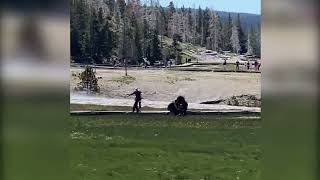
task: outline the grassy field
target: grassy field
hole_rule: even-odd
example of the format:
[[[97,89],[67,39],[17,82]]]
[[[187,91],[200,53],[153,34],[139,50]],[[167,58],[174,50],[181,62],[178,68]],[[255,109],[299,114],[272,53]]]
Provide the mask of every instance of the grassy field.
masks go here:
[[[72,173],[73,179],[82,179],[95,180],[102,179],[133,180],[172,179],[183,180],[187,179],[198,180],[234,180],[238,179],[251,180],[260,179],[262,154],[257,135],[261,125],[261,119],[244,118],[240,118],[229,116],[201,116],[171,117],[163,115],[152,116],[148,115],[132,115],[96,116],[72,116],[70,122],[70,153]]]
[[[70,104],[70,111],[126,111],[130,112],[132,111],[132,107],[130,106],[106,106],[102,105],[86,104]],[[159,108],[143,107],[143,111],[165,111],[168,109],[164,108]]]
[[[103,105],[85,104],[70,104],[70,111],[124,111],[131,112],[132,110],[132,106],[109,106]],[[144,106],[141,110],[144,112],[153,111],[168,111],[167,108],[156,108]],[[195,112],[199,111],[198,109],[194,109],[190,108],[189,111],[195,111]],[[209,109],[203,109],[200,111],[212,111]]]

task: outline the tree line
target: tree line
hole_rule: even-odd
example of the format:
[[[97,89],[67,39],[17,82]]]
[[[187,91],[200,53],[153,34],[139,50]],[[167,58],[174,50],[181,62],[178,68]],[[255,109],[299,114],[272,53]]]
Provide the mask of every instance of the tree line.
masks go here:
[[[167,7],[162,7],[158,1],[150,0],[142,4],[139,0],[71,0],[71,58],[73,62],[82,63],[93,63],[100,64],[107,60],[112,58],[125,59],[129,59],[131,64],[142,64],[145,57],[152,64],[157,61],[170,58],[179,59],[181,50],[179,46],[180,42],[201,46],[214,51],[230,51],[239,54],[247,54],[260,56],[260,27],[252,25],[250,29],[245,31],[241,25],[240,18],[240,14],[235,19],[229,14],[228,20],[222,22],[217,14],[214,10],[208,8],[202,9],[200,6],[198,9],[181,7],[177,8],[172,1]],[[163,37],[167,37],[173,40],[170,47],[163,47]]]

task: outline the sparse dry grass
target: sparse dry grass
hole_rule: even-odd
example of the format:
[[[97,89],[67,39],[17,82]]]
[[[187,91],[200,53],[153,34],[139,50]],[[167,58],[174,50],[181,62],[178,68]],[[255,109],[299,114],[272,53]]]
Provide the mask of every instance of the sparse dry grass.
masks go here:
[[[225,72],[217,73],[219,72],[207,72],[191,71],[158,70],[151,69],[141,70],[129,69],[128,71],[129,77],[120,76],[123,74],[123,70],[97,69],[97,76],[103,78],[98,80],[101,96],[117,98],[127,98],[123,95],[130,93],[137,88],[141,89],[144,99],[155,101],[165,101],[170,102],[178,96],[181,95],[186,97],[190,103],[202,102],[239,95],[248,94],[260,97],[261,91],[261,74]],[[70,89],[73,90],[79,80],[71,78]],[[81,68],[71,68],[71,74],[81,72]]]
[[[129,76],[114,77],[113,77],[111,81],[114,82],[118,83],[122,85],[124,84],[128,85],[134,82],[136,79],[135,77],[131,76],[127,75]]]
[[[185,77],[171,76],[167,76],[166,78],[166,82],[168,82],[170,84],[174,84],[179,81],[194,81],[196,80],[189,77]]]

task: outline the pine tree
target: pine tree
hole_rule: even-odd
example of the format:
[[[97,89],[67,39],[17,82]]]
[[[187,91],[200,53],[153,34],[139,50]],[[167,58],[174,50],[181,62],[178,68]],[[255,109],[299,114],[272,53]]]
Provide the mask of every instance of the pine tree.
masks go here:
[[[210,9],[206,8],[204,12],[203,13],[203,17],[201,31],[201,46],[206,46],[208,49],[209,45],[207,41],[207,37],[209,36],[209,27],[210,13]]]
[[[149,26],[146,19],[144,19],[143,24],[143,46],[142,48],[144,53],[142,54],[149,60],[150,60],[151,54],[150,39],[151,41],[150,32]]]
[[[151,65],[153,65],[155,61],[159,61],[162,60],[162,53],[159,40],[158,33],[156,30],[153,32],[152,45],[152,55],[150,61]]]
[[[115,38],[114,39],[115,50],[114,54],[118,57],[122,57],[122,54],[123,50],[122,50],[124,35],[124,21],[123,21],[121,13],[117,2],[115,6],[114,17],[114,22],[113,27],[114,25],[113,33]]]
[[[70,21],[71,19],[70,23],[71,39],[70,46],[71,44],[70,50],[71,48],[71,57],[74,62],[79,62],[80,49],[79,38],[80,38],[79,35],[80,32],[79,31],[78,20],[79,22],[78,13],[78,3],[77,5],[76,1],[71,1],[70,16],[71,14]]]
[[[181,49],[179,45],[179,36],[174,36],[172,45],[171,46],[172,52],[169,54],[171,54],[171,58],[175,59],[176,60],[176,64],[181,64],[181,54],[180,56]]]
[[[232,51],[232,44],[230,40],[231,40],[232,31],[232,27],[233,27],[231,14],[229,12],[228,17],[228,19],[223,26],[223,34],[222,45],[222,49],[226,51]]]
[[[201,30],[202,26],[203,15],[201,7],[199,5],[197,17],[198,21],[196,22],[198,22],[196,30],[198,34],[201,34]]]
[[[150,44],[148,44],[145,51],[146,57],[149,62],[152,60],[152,51],[151,53],[152,49]]]
[[[160,7],[159,14],[160,15],[159,20],[160,27],[159,28],[161,39],[160,41],[161,45],[161,49],[163,45],[163,36],[166,35],[167,35],[167,27],[168,21],[165,10],[164,9],[161,5]]]
[[[233,24],[232,31],[231,39],[230,39],[232,46],[234,54],[235,53],[239,54],[241,50],[240,42],[239,37],[239,28],[237,27],[237,23],[234,22]]]
[[[223,44],[224,46],[223,42],[224,40],[223,33],[223,28],[222,23],[219,16],[217,16],[217,30],[218,28],[217,33],[217,43],[218,51],[224,50],[223,49]]]
[[[173,14],[174,12],[175,14],[176,10],[174,6],[174,2],[173,4],[172,0],[169,4],[168,9],[168,16],[170,19]]]
[[[76,90],[86,90],[88,94],[89,93],[93,93],[101,91],[100,90],[100,88],[98,84],[98,77],[97,79],[96,74],[93,68],[89,66],[85,66],[85,70],[79,74],[78,79],[79,77],[80,83],[77,84]]]
[[[135,16],[133,16],[133,20],[132,21],[134,29],[134,38],[136,50],[136,57],[134,58],[138,64],[142,63],[143,57],[142,43],[141,30],[139,26],[139,22],[138,24],[137,20]]]
[[[205,39],[207,39],[207,49],[215,50],[216,46],[215,48],[215,30],[216,32],[215,18],[211,10],[209,13],[209,23],[208,21],[209,27],[209,36]]]
[[[255,33],[255,54],[259,57],[261,57],[261,33],[260,24],[257,28],[257,31]]]
[[[212,50],[219,51],[221,42],[221,26],[219,18],[213,11],[210,11],[209,14],[209,35],[207,39],[208,47],[208,48]]]
[[[104,62],[102,61],[106,58],[110,58],[112,53],[113,46],[113,42],[114,42],[112,38],[113,35],[109,24],[110,18],[109,20],[105,19],[103,13],[103,9],[99,8],[97,17],[95,11],[93,11],[92,23],[91,32],[91,55],[95,63],[100,64]]]
[[[89,20],[90,13],[88,12],[87,5],[85,1],[86,0],[79,0],[79,2],[76,7],[76,12],[78,17],[77,21],[79,22],[74,26],[78,29],[76,31],[75,29],[73,36],[79,37],[78,38],[77,42],[73,42],[72,45],[76,44],[74,45],[76,46],[72,48],[70,48],[79,53],[75,55],[76,59],[76,62],[82,62],[91,63],[88,59],[91,53],[90,52],[90,18]]]
[[[247,54],[250,55],[254,55],[255,53],[255,41],[253,26],[251,26],[251,28],[249,32],[248,32],[247,47]]]
[[[98,55],[98,46],[99,34],[101,30],[101,25],[99,26],[98,16],[95,8],[93,8],[91,18],[91,28],[90,32],[91,36],[91,56],[93,59],[97,59]]]
[[[124,18],[126,8],[126,4],[125,0],[117,0],[118,8],[120,12],[122,18]]]
[[[241,25],[240,14],[238,14],[237,17],[237,24],[239,36],[240,48],[241,46],[239,54],[240,53],[246,53],[247,51],[246,40],[246,36],[243,30]]]
[[[114,15],[116,4],[115,0],[106,0],[106,5],[107,3],[109,10],[110,8],[110,15]]]
[[[259,29],[255,29],[252,25],[248,33],[247,46],[247,54],[251,55],[255,55],[259,57],[260,57],[261,53],[260,46],[260,31]]]
[[[208,8],[202,9],[199,5],[199,9],[182,7],[180,8],[175,7],[174,3],[170,2],[167,8],[162,8],[157,0],[151,0],[142,5],[140,4],[140,0],[94,0],[90,1],[84,0],[71,1],[71,57],[73,62],[84,63],[103,63],[105,59],[109,59],[113,55],[122,58],[126,58],[132,63],[137,64],[141,64],[143,57],[147,57],[149,61],[154,62],[162,59],[162,50],[168,57],[175,58],[179,65],[181,58],[181,49],[178,42],[189,43],[217,51],[226,50],[230,50],[236,53],[248,53],[260,56],[260,29],[254,26],[248,32],[244,32],[239,15],[233,20],[230,13],[225,21],[222,23],[220,17],[212,10]],[[170,47],[167,47],[163,40],[165,36],[174,40]]]
[[[126,16],[128,12],[127,11],[127,5],[125,1],[126,0],[119,0],[117,1],[118,5],[118,9],[120,16],[121,29],[119,32],[119,37],[120,35],[119,42],[119,51],[118,49],[119,54],[119,58],[124,59],[126,59],[130,56],[128,55],[132,52],[127,51],[130,49],[130,45],[129,40],[131,39],[127,36],[129,36],[128,31],[129,24],[128,17]]]
[[[173,35],[177,32],[177,14],[176,10],[172,1],[171,1],[168,7],[167,16],[168,21],[167,28],[168,33],[167,31],[168,38],[169,37],[171,37],[172,39]]]
[[[110,29],[110,25],[109,23],[110,19],[106,19],[104,25],[104,26],[101,33],[102,33],[102,38],[103,42],[101,42],[101,48],[100,48],[102,56],[105,58],[109,59],[112,55],[113,48],[114,46],[113,33]]]

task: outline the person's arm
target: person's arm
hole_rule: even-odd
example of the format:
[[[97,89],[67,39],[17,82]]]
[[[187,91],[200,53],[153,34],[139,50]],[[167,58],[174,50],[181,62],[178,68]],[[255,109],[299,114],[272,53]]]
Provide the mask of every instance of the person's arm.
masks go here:
[[[135,92],[134,92],[130,94],[126,94],[129,96],[131,96],[135,94]]]

